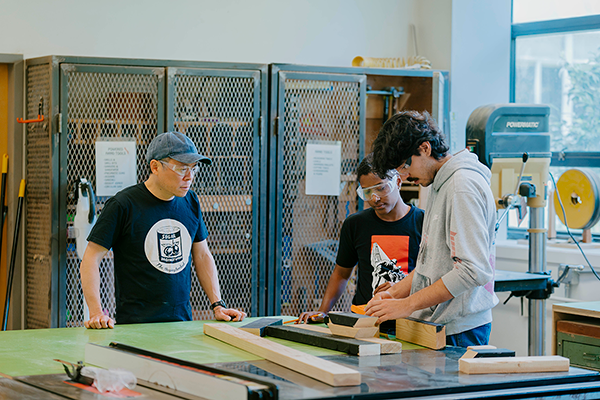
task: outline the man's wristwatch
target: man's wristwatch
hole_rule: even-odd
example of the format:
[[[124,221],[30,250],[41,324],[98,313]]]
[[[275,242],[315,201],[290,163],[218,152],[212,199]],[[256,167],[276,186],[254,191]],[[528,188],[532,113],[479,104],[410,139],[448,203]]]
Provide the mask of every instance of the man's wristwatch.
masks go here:
[[[223,307],[224,308],[228,308],[224,300],[220,300],[211,304],[209,308],[210,308],[211,311],[214,311],[215,308],[219,306]]]

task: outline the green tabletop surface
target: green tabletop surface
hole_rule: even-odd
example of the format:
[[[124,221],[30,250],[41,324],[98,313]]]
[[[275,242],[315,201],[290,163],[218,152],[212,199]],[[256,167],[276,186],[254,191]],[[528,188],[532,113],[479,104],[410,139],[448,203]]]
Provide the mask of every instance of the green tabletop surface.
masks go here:
[[[114,329],[95,330],[83,328],[34,329],[0,332],[0,373],[12,376],[37,375],[59,373],[65,372],[62,365],[53,359],[59,359],[70,362],[84,361],[85,344],[89,342],[107,346],[112,342],[117,342],[189,361],[203,364],[257,360],[261,358],[203,334],[203,323],[226,323],[215,321],[191,321],[184,322],[120,325],[115,325]],[[316,356],[339,355],[343,353],[275,338],[268,339]],[[247,318],[241,322],[230,322],[231,326],[240,327],[259,318]],[[421,347],[402,343],[405,349]],[[285,320],[290,320],[294,317],[281,317]]]

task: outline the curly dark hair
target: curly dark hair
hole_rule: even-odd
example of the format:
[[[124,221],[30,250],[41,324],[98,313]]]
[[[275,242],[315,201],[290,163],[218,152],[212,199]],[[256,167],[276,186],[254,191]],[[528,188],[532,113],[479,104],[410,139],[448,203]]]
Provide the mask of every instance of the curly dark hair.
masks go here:
[[[419,155],[419,146],[425,142],[430,142],[432,150],[431,154],[437,161],[447,155],[449,150],[445,137],[433,119],[427,111],[421,113],[416,111],[402,111],[392,116],[382,127],[372,146],[373,152],[373,171],[383,178],[389,169],[397,168],[413,155]]]
[[[356,173],[356,179],[360,184],[360,178],[371,173],[375,173],[373,166],[374,155],[371,153],[366,156],[362,160],[357,168]],[[391,179],[392,177],[393,170],[391,171],[387,170],[385,174],[381,175],[377,174],[380,178],[385,179]]]

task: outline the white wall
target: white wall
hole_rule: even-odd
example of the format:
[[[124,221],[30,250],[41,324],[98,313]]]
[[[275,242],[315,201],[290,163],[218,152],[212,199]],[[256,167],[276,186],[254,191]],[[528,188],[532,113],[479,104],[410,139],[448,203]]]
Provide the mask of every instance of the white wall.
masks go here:
[[[546,251],[547,268],[555,282],[558,278],[559,264],[585,265],[584,273],[578,274],[579,283],[570,285],[561,284],[546,302],[545,342],[544,346],[546,355],[552,354],[552,304],[579,301],[598,301],[600,297],[598,293],[599,282],[593,275],[582,255],[574,245],[548,245]],[[523,313],[521,313],[521,299],[512,297],[506,305],[501,304],[508,298],[509,293],[498,293],[500,303],[493,310],[493,319],[490,343],[500,348],[508,348],[516,351],[519,356],[528,356],[528,299],[523,299]],[[506,240],[497,242],[497,249],[496,268],[502,270],[524,272],[528,272],[528,257],[529,247],[526,241],[511,241]],[[593,266],[600,265],[600,246],[596,244],[584,245],[583,250]]]
[[[452,0],[451,96],[452,150],[457,151],[465,147],[465,129],[469,115],[479,106],[492,103],[508,103],[510,82],[510,50],[511,0]]]
[[[409,55],[409,24],[415,21],[415,0],[252,0],[173,0],[168,2],[152,0],[106,0],[99,2],[84,0],[0,0],[0,53],[21,53],[26,58],[56,54],[61,55],[263,63],[278,62],[333,66],[350,66],[354,56],[397,57]],[[449,23],[450,15],[446,12],[436,17]],[[436,37],[438,32],[433,26],[429,35]],[[436,1],[450,4],[451,0]],[[445,61],[439,65],[450,65]],[[447,36],[443,30],[440,35]]]

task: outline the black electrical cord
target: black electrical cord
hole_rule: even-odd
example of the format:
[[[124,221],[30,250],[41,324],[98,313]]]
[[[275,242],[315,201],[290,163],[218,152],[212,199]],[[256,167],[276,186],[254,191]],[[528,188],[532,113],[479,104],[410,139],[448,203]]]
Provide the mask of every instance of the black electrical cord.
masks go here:
[[[567,223],[566,213],[563,204],[554,178],[552,174],[553,173],[549,173],[552,179],[553,183],[562,212],[567,232],[575,244],[576,244],[589,267],[597,279],[600,280],[600,277],[594,269],[577,240],[574,238],[571,232]]]

